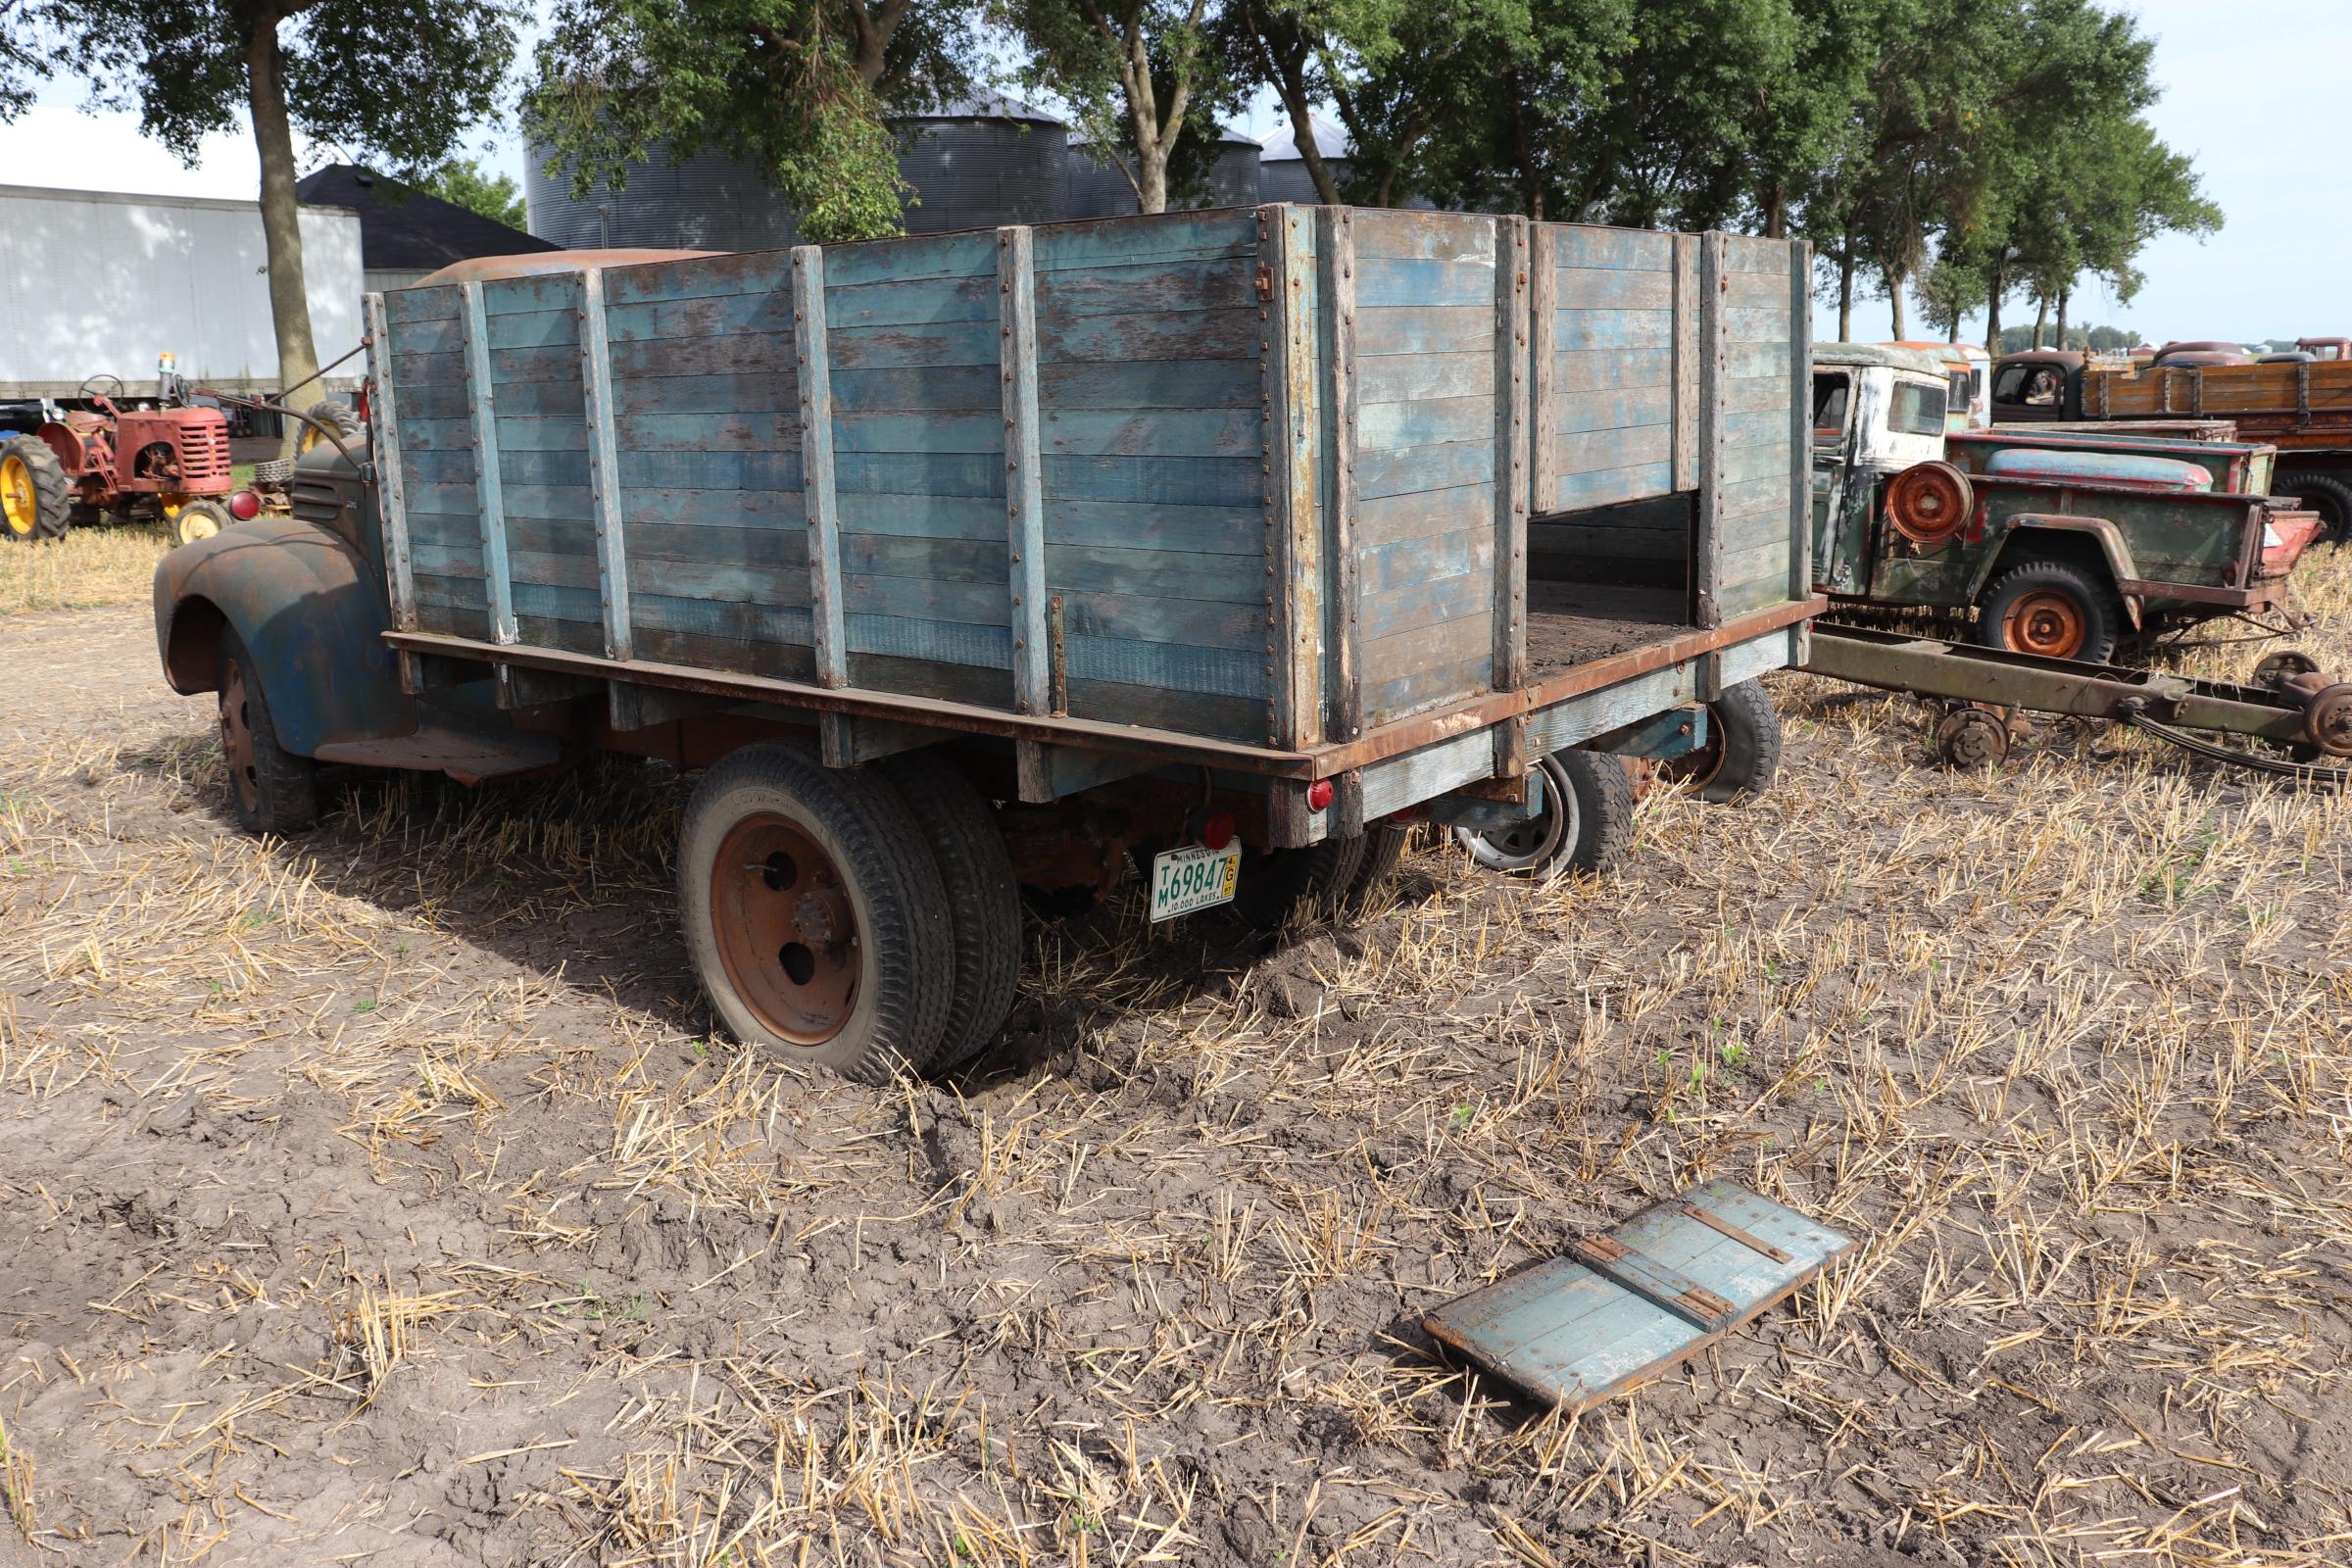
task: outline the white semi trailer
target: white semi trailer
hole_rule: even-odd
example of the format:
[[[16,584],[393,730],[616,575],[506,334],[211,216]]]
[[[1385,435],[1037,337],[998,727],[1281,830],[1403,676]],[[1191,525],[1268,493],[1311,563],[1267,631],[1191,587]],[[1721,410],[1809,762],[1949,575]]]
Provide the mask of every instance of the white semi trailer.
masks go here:
[[[269,297],[265,238],[257,203],[0,185],[0,402],[71,401],[91,375],[119,376],[128,398],[156,397],[159,356],[174,355],[180,375],[190,383],[249,395],[277,389],[278,357]],[[313,336],[320,362],[329,362],[361,343],[363,283],[360,217],[347,208],[304,207],[300,219]],[[325,381],[329,393],[357,386],[359,360]]]

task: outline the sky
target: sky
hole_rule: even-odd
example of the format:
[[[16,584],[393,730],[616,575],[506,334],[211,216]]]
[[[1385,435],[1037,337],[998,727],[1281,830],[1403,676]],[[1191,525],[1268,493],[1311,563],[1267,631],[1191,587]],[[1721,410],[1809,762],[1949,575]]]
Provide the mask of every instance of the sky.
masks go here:
[[[2165,93],[2149,116],[2164,141],[2194,158],[2207,193],[2225,210],[2225,228],[2205,241],[2163,235],[2141,254],[2147,283],[2129,304],[2118,304],[2104,284],[2086,279],[2074,298],[2075,320],[2132,327],[2148,338],[2264,339],[2352,333],[2352,302],[2343,299],[2344,256],[2352,250],[2352,159],[2345,156],[2337,96],[2327,75],[2352,53],[2352,0],[2123,0],[2157,42],[2154,73]],[[135,115],[82,113],[78,86],[54,82],[23,119],[0,127],[0,183],[250,199],[259,187],[255,153],[242,131],[208,138],[192,170],[139,134]],[[471,148],[520,182],[524,159],[512,125],[476,133]],[[1886,301],[1857,304],[1857,336],[1884,337],[1890,325]],[[1282,122],[1270,97],[1244,117],[1243,128],[1260,136]],[[329,149],[302,148],[305,169],[339,160]],[[1816,316],[1816,335],[1831,336],[1836,320]],[[2031,319],[2031,309],[2012,303],[2007,319]]]

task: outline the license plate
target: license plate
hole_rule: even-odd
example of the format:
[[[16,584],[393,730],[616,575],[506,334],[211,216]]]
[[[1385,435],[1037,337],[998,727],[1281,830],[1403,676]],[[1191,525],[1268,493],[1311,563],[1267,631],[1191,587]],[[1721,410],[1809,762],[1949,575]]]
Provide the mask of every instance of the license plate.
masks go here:
[[[1196,845],[1157,855],[1153,858],[1150,919],[1154,922],[1232,902],[1237,892],[1241,848],[1238,840],[1217,851]]]

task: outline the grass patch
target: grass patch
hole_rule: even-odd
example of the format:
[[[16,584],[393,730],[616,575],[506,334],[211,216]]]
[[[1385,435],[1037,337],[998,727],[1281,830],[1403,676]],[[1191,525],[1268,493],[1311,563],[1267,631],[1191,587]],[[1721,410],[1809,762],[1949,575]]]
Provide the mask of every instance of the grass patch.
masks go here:
[[[59,540],[0,543],[0,617],[43,611],[90,609],[148,602],[155,567],[172,543],[161,527],[109,525],[74,529]]]

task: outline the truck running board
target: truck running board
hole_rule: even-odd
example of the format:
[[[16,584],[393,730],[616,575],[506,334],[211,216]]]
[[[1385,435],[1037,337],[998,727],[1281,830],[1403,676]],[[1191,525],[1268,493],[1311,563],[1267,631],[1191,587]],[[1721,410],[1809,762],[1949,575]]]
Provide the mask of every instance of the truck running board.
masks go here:
[[[1424,1318],[1424,1330],[1450,1351],[1573,1415],[1605,1400],[1684,1360],[1786,1298],[1853,1245],[1849,1238],[1720,1178],[1640,1211],[1607,1236],[1577,1241],[1571,1251],[1450,1301]]]
[[[2342,784],[2352,771],[2313,760],[2352,758],[2352,685],[2324,677],[2308,656],[2285,651],[2268,656],[2246,685],[2144,669],[2085,663],[1819,621],[1812,627],[1806,672],[1959,704],[1937,728],[1937,750],[1948,764],[1975,765],[1999,761],[2006,755],[2009,730],[2004,710],[2018,709],[2131,724],[2201,756],[2314,782]],[[2273,756],[2219,746],[2190,732],[2240,736],[2268,743],[2286,755]]]

